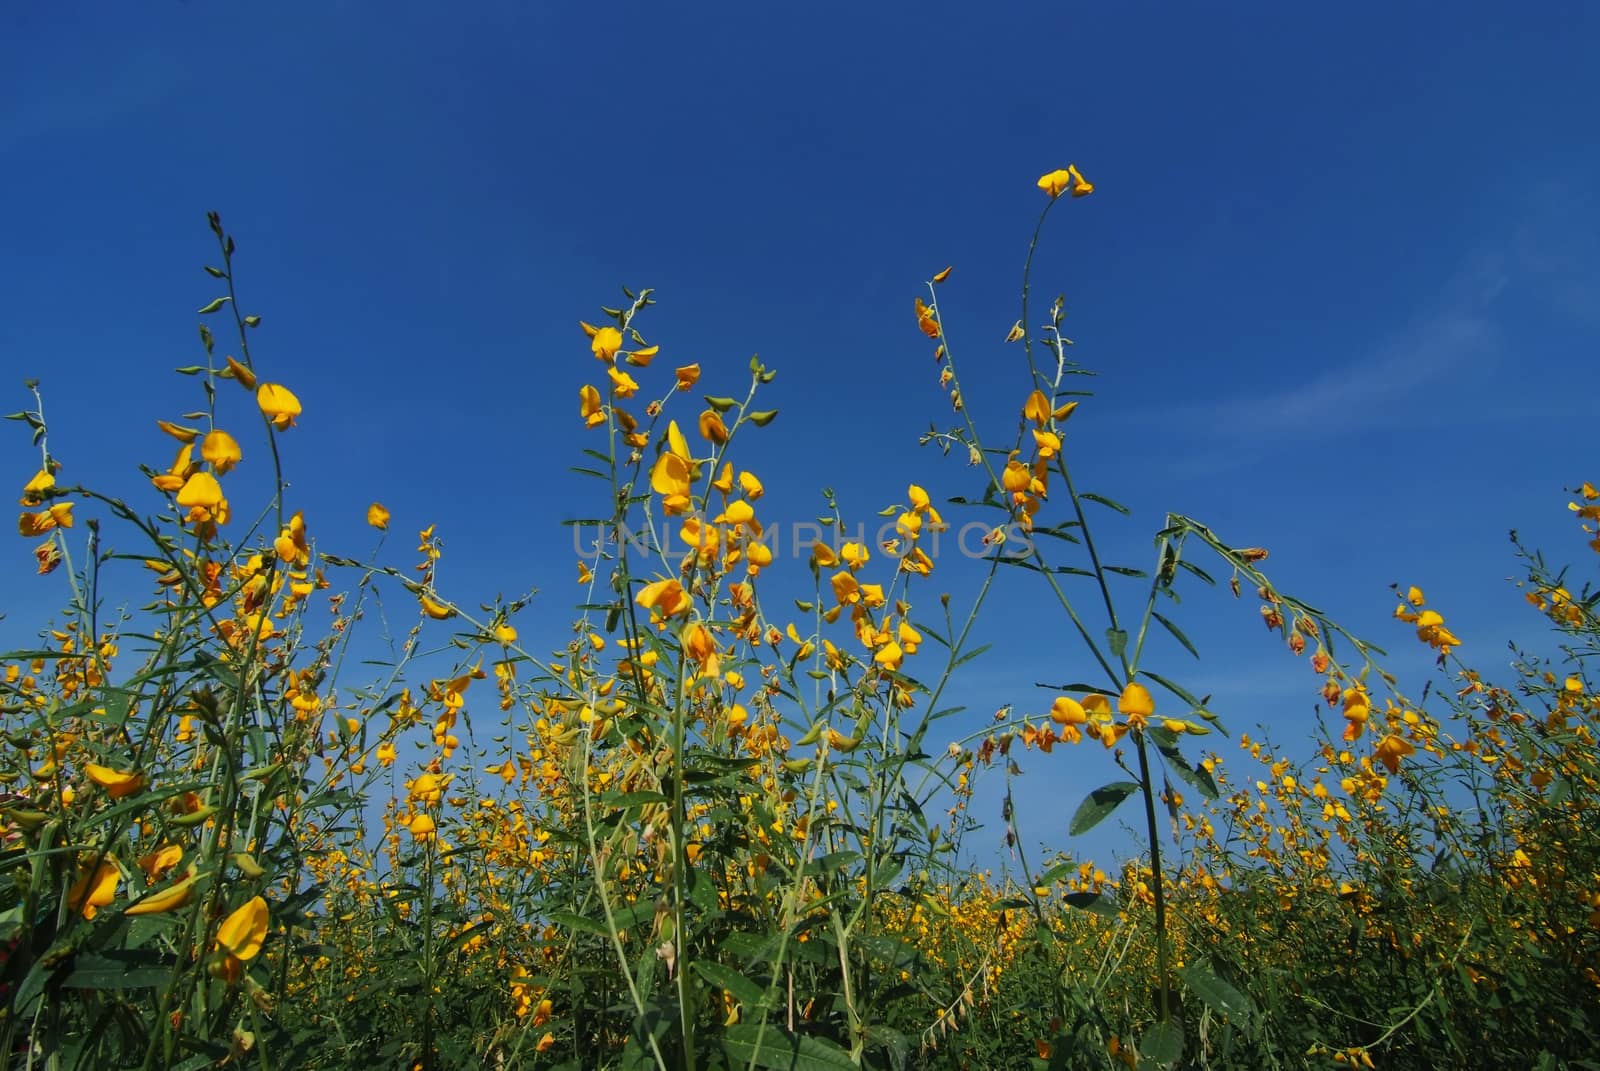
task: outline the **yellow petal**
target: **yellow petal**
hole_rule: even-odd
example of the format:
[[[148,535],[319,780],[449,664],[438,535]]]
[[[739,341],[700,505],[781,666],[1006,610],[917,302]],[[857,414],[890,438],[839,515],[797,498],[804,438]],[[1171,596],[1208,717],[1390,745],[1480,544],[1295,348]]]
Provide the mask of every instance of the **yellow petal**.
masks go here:
[[[124,914],[135,916],[158,914],[178,909],[187,904],[197,877],[194,873],[183,880],[165,889],[148,896],[125,909]]]
[[[248,961],[259,953],[266,935],[268,920],[268,907],[264,898],[258,895],[253,898],[229,915],[220,926],[217,935],[217,946],[237,960]]]
[[[202,507],[210,510],[223,502],[223,494],[219,483],[210,473],[198,472],[189,477],[177,495],[177,505],[186,508]]]
[[[366,517],[367,523],[371,526],[380,530],[386,530],[391,517],[389,510],[380,503],[374,502],[368,506]]]
[[[953,266],[949,266],[934,275],[932,281],[936,284],[941,283],[947,279],[953,270]]]
[[[231,356],[226,358],[228,372],[247,390],[252,390],[256,388],[257,382],[254,372]]]

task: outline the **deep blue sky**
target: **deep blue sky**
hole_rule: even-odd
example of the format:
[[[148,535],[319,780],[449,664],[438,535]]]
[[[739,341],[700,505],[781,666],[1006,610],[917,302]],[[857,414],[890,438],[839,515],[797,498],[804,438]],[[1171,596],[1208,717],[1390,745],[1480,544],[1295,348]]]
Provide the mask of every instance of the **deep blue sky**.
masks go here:
[[[394,512],[398,561],[410,562],[411,532],[437,520],[448,545],[444,581],[465,602],[536,586],[552,641],[575,595],[570,537],[555,521],[591,510],[565,466],[580,463],[575,396],[598,371],[575,324],[618,298],[617,284],[657,287],[661,304],[642,325],[663,352],[645,387],[698,359],[710,393],[737,393],[752,351],[781,371],[766,398],[783,413],[744,456],[768,484],[767,517],[812,517],[826,482],[862,520],[900,497],[911,478],[944,495],[977,492],[975,475],[916,446],[919,433],[951,419],[910,305],[933,270],[957,266],[941,294],[974,409],[1001,442],[1027,389],[1018,350],[1005,347],[1041,173],[1075,160],[1100,189],[1053,214],[1035,281],[1041,295],[1068,294],[1078,359],[1103,372],[1068,441],[1081,481],[1135,508],[1103,535],[1113,559],[1143,565],[1166,509],[1198,516],[1235,543],[1268,545],[1274,576],[1376,640],[1412,646],[1388,617],[1388,582],[1420,583],[1488,667],[1503,662],[1504,640],[1538,632],[1513,592],[1507,530],[1516,525],[1564,558],[1580,555],[1561,490],[1585,478],[1596,386],[1600,143],[1592,137],[1600,18],[1589,4],[1335,5],[724,5],[463,3],[219,5],[154,3],[13,5],[0,20],[0,156],[8,207],[0,282],[0,408],[24,407],[23,376],[45,380],[56,452],[75,479],[142,495],[136,463],[167,464],[172,446],[152,422],[197,406],[194,384],[168,372],[198,359],[194,309],[211,296],[204,211],[217,208],[239,240],[242,304],[266,319],[253,344],[262,373],[295,389],[307,413],[283,444],[295,491],[326,551],[360,551],[365,502],[381,498]],[[1303,740],[1314,680],[1258,628],[1254,602],[1195,594],[1183,618],[1210,657],[1191,671],[1166,652],[1153,663],[1212,693],[1236,730],[1266,720],[1283,739]],[[1027,684],[1088,674],[1062,623],[1016,578],[997,591],[986,636],[1000,643],[958,691],[976,723],[1002,703],[1044,707]],[[1057,843],[1075,798],[1110,771],[1098,750],[1030,767],[1031,834]],[[0,606],[10,640],[59,602],[59,588],[17,577],[32,559],[18,540]],[[17,484],[34,470],[21,430],[6,449]],[[969,592],[970,569],[939,577]]]

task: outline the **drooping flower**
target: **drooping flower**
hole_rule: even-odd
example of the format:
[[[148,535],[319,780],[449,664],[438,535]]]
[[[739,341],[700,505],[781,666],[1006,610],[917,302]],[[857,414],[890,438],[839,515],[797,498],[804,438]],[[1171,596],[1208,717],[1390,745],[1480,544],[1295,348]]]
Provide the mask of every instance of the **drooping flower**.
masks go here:
[[[109,905],[114,900],[121,877],[120,870],[112,860],[102,858],[94,868],[86,867],[68,893],[68,903],[71,908],[80,911],[84,919],[93,919],[99,908]]]
[[[374,502],[369,505],[366,516],[368,525],[380,530],[386,530],[390,520],[390,511],[380,503]]]
[[[678,367],[675,371],[677,382],[677,390],[686,392],[692,389],[700,376],[701,369],[698,363]]]
[[[189,509],[199,508],[209,510],[215,509],[223,503],[224,496],[220,485],[214,476],[206,472],[194,472],[186,481],[177,496],[177,505]]]
[[[604,423],[605,417],[602,407],[602,401],[598,389],[591,385],[586,384],[580,388],[580,417],[584,420],[585,427],[592,428]]]
[[[261,411],[278,430],[283,431],[294,425],[296,419],[302,412],[302,406],[297,397],[286,387],[279,384],[263,383],[258,386],[256,394],[258,405]]]
[[[213,430],[203,440],[201,446],[201,456],[205,461],[210,462],[218,475],[226,474],[243,458],[239,445],[235,439],[225,431]]]
[[[258,894],[230,914],[219,927],[216,937],[215,949],[221,956],[216,972],[231,983],[238,981],[244,964],[258,955],[265,940],[269,914],[266,900]]]
[[[622,347],[623,339],[621,332],[616,328],[608,325],[595,330],[591,338],[591,348],[594,355],[597,359],[608,362],[613,360]]]
[[[1401,736],[1391,733],[1379,741],[1375,748],[1375,753],[1380,762],[1392,773],[1398,774],[1402,758],[1412,755],[1416,750],[1415,746]]]
[[[727,442],[729,437],[728,431],[721,415],[715,409],[707,409],[701,413],[698,421],[699,431],[702,437],[715,444],[721,445]]]

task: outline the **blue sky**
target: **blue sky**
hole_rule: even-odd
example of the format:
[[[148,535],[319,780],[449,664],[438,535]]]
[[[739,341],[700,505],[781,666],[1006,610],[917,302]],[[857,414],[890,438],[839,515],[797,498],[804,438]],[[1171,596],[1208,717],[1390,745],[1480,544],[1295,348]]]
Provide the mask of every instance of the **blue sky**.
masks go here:
[[[134,466],[171,458],[153,420],[198,406],[194,385],[167,370],[199,360],[194,310],[210,296],[208,208],[238,236],[242,304],[266,320],[253,345],[262,373],[294,388],[307,412],[283,444],[294,491],[325,551],[358,551],[369,543],[358,506],[379,498],[394,511],[396,560],[410,562],[410,532],[437,521],[446,541],[445,586],[468,602],[534,587],[553,643],[575,597],[569,535],[556,521],[590,511],[577,465],[576,389],[598,371],[575,324],[618,298],[618,284],[658,288],[645,333],[663,349],[655,374],[698,360],[709,393],[736,394],[752,351],[781,372],[765,397],[782,415],[743,455],[768,485],[767,517],[813,517],[824,482],[864,521],[918,480],[939,495],[977,493],[976,474],[917,445],[918,434],[952,419],[910,305],[932,271],[956,265],[940,296],[975,415],[1002,441],[1027,388],[1018,350],[1004,347],[1043,172],[1076,160],[1099,191],[1054,213],[1034,276],[1039,294],[1066,293],[1077,358],[1102,372],[1068,439],[1080,482],[1134,508],[1101,531],[1113,559],[1144,566],[1165,510],[1195,515],[1234,543],[1269,546],[1272,576],[1362,633],[1411,653],[1406,633],[1388,620],[1390,582],[1421,584],[1487,667],[1503,662],[1504,640],[1539,634],[1508,583],[1512,526],[1566,559],[1581,554],[1561,491],[1584,478],[1600,336],[1600,200],[1593,191],[1600,16],[1591,5],[1359,5],[807,5],[802,12],[758,5],[310,4],[212,6],[169,1],[137,5],[68,3],[12,10],[0,46],[0,151],[10,203],[0,270],[0,408],[24,407],[23,376],[44,379],[55,450],[75,480],[143,495]],[[1235,731],[1262,720],[1286,741],[1304,738],[1314,680],[1259,628],[1254,603],[1194,593],[1181,619],[1208,656],[1191,670],[1165,649],[1155,663],[1212,695]],[[995,593],[983,636],[997,645],[956,692],[976,723],[1004,702],[1042,708],[1031,682],[1087,675],[1061,621],[1018,576]],[[1075,798],[1111,773],[1099,750],[1034,763],[1022,790],[1030,837],[1059,845]],[[4,586],[2,635],[13,642],[59,602],[61,589],[25,578]],[[33,470],[21,430],[7,449],[18,484]],[[974,576],[958,564],[936,576],[961,598]],[[14,577],[33,560],[20,540],[10,551]]]

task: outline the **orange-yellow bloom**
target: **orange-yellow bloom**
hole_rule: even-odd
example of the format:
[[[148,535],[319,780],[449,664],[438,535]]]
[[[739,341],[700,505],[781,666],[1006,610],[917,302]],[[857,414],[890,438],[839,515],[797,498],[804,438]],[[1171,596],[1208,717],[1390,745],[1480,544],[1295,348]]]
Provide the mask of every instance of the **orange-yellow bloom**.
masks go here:
[[[115,863],[109,859],[102,859],[93,869],[85,868],[68,893],[68,904],[72,909],[80,911],[84,919],[91,919],[97,914],[98,908],[109,905],[115,898],[121,875]]]
[[[1050,715],[1052,720],[1058,724],[1067,725],[1084,725],[1087,721],[1087,715],[1082,705],[1076,700],[1067,696],[1060,696],[1053,702]]]
[[[84,770],[87,777],[96,784],[106,789],[108,795],[115,799],[121,799],[139,792],[147,782],[143,774],[119,771],[111,767],[90,763],[85,765]]]
[[[224,500],[223,492],[216,478],[209,473],[203,472],[196,472],[187,479],[177,496],[177,505],[186,508],[201,508],[209,510],[217,508]]]
[[[1084,178],[1075,165],[1069,165],[1068,172],[1073,180],[1072,196],[1076,198],[1087,196],[1093,192],[1095,188],[1092,183]]]
[[[429,617],[436,620],[443,620],[454,616],[456,610],[433,599],[428,594],[420,594],[419,600],[422,611]]]
[[[210,462],[218,475],[225,474],[233,468],[242,458],[241,450],[236,440],[226,432],[219,430],[212,430],[203,440],[201,446],[201,456],[205,461]]]
[[[258,406],[262,412],[279,431],[285,430],[294,425],[296,419],[302,412],[301,402],[288,388],[278,384],[264,383],[257,388],[257,398]]]
[[[371,526],[380,530],[386,530],[390,521],[390,511],[380,503],[374,502],[369,505],[366,516],[367,523]]]
[[[701,368],[697,362],[686,366],[676,368],[677,390],[686,392],[691,390],[700,377]]]
[[[598,390],[594,386],[586,384],[580,388],[580,416],[584,421],[586,427],[592,428],[605,422],[605,416],[602,407],[602,401]]]
[[[25,512],[20,515],[18,525],[19,533],[26,537],[33,538],[60,527],[69,528],[73,526],[72,502],[52,504],[48,509],[36,512]]]
[[[257,384],[255,373],[233,357],[229,355],[226,359],[227,371],[247,390],[254,390]]]
[[[192,871],[188,876],[168,888],[149,895],[125,909],[124,914],[134,916],[159,914],[179,909],[188,903],[197,877]]]
[[[675,578],[655,582],[644,587],[635,598],[638,605],[668,618],[687,612],[691,604],[690,598]]]
[[[707,409],[700,415],[698,423],[700,434],[710,442],[720,445],[727,442],[729,434],[721,415],[713,409]]]
[[[1036,185],[1053,199],[1060,196],[1071,185],[1072,177],[1069,171],[1064,169],[1058,169],[1041,176]]]
[[[268,922],[268,907],[264,898],[257,895],[229,915],[218,928],[215,949],[222,954],[221,973],[230,983],[238,980],[243,964],[259,954],[265,939]]]
[[[1391,773],[1398,773],[1401,759],[1415,753],[1416,747],[1401,736],[1391,733],[1378,742],[1375,749],[1376,756]]]
[[[597,359],[604,361],[612,361],[623,345],[623,338],[620,331],[616,328],[608,325],[597,329],[592,336],[591,343],[592,352]]]

